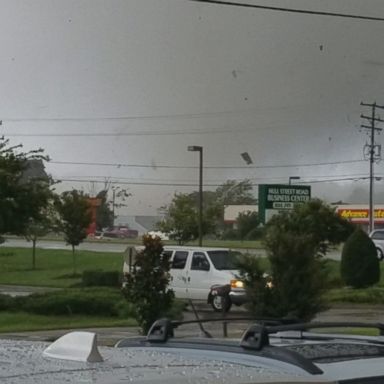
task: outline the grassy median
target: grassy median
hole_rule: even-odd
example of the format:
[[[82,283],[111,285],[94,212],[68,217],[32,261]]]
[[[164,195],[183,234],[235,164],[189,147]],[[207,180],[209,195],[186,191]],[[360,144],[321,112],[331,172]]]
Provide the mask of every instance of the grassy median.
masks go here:
[[[122,271],[124,258],[122,253],[106,253],[76,250],[76,275],[73,275],[72,252],[67,250],[37,249],[36,260],[36,268],[32,270],[32,250],[27,248],[12,248],[0,247],[0,284],[23,285],[51,287],[65,288],[75,286],[81,283],[81,277],[83,272],[87,270]]]
[[[36,268],[32,270],[32,250],[27,248],[12,248],[0,247],[0,284],[59,288],[59,291],[36,294],[23,298],[10,298],[6,295],[0,295],[0,332],[7,332],[29,330],[71,328],[129,326],[136,325],[131,306],[123,297],[120,291],[120,285],[114,287],[84,287],[82,277],[84,272],[93,270],[122,272],[124,255],[120,253],[106,253],[87,251],[77,251],[77,274],[73,276],[72,254],[69,250],[59,250],[37,249],[36,262]],[[381,263],[381,282],[375,287],[357,290],[344,287],[339,274],[340,262],[331,260],[326,263],[330,273],[328,299],[329,305],[338,305],[339,303],[380,305],[384,304],[384,263]],[[175,302],[174,317],[180,316],[183,306],[181,302]],[[268,266],[267,260],[263,258],[263,265]]]
[[[57,250],[37,249],[36,262],[36,268],[32,270],[32,250],[25,248],[12,248],[0,247],[0,284],[20,286],[59,288],[58,290],[33,294],[28,296],[11,297],[7,295],[0,295],[0,332],[5,332],[93,327],[137,326],[133,316],[132,304],[125,299],[121,292],[121,284],[117,283],[115,287],[84,287],[83,273],[87,271],[115,271],[122,275],[123,259],[123,254],[115,253],[103,253],[87,251],[77,251],[77,273],[73,275],[72,252],[67,250]],[[179,317],[182,310],[183,305],[177,301],[174,307],[174,316]]]

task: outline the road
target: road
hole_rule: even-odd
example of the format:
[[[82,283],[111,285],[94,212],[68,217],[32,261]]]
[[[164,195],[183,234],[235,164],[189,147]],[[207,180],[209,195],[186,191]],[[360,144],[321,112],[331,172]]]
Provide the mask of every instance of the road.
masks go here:
[[[384,305],[377,306],[367,305],[346,305],[332,308],[317,315],[314,321],[325,322],[368,322],[375,323],[384,321]],[[94,332],[98,335],[98,341],[99,345],[112,346],[118,341],[124,338],[140,335],[140,331],[138,327],[116,327],[114,328],[93,328],[81,329],[85,331]],[[0,334],[0,339],[26,340],[35,341],[47,341],[51,342],[55,340],[66,333],[71,331],[70,329],[62,330],[35,331],[33,332],[16,332]],[[240,337],[245,329],[249,326],[249,321],[241,321],[239,322],[229,322],[227,326],[228,337]],[[194,336],[201,335],[201,330],[197,324],[187,324],[176,329],[175,336]],[[222,315],[213,312],[211,308],[207,305],[196,305],[199,319],[208,319],[217,318]],[[216,337],[223,337],[223,322],[204,323],[204,329]],[[227,315],[228,319],[232,317],[243,317],[247,316],[247,312],[241,308],[236,308]],[[183,321],[195,320],[196,318],[191,308],[189,306],[183,316]]]
[[[125,251],[128,245],[129,244],[117,243],[110,242],[112,243],[100,242],[84,242],[75,248],[81,250],[85,250],[97,252],[113,252],[120,253]],[[38,248],[47,249],[64,249],[71,250],[71,246],[67,245],[64,241],[58,240],[40,240],[36,243]],[[7,241],[1,245],[4,247],[10,247],[31,248],[32,244],[24,239],[11,238],[6,240]]]
[[[80,250],[85,250],[97,252],[112,252],[121,253],[125,251],[129,244],[118,243],[110,242],[112,243],[100,242],[94,242],[83,242],[76,248]],[[71,250],[71,247],[65,244],[65,242],[59,240],[55,241],[50,241],[42,240],[37,243],[37,248],[50,249],[66,249]],[[30,248],[32,243],[23,239],[7,239],[5,243],[1,246],[8,247],[15,247]],[[238,249],[238,251],[243,252],[248,252],[262,257],[265,256],[265,251],[262,249]],[[334,250],[327,254],[327,258],[335,260],[341,260],[341,255],[340,250]]]

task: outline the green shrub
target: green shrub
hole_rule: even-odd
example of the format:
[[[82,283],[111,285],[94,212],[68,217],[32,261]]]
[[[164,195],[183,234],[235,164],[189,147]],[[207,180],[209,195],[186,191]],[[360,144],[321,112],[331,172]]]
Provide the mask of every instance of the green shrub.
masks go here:
[[[323,265],[326,273],[327,279],[327,287],[328,289],[337,288],[341,288],[345,286],[344,282],[340,275],[340,261],[338,261],[330,259],[325,259]]]
[[[15,298],[14,309],[31,313],[46,315],[71,315],[76,314],[102,316],[112,316],[116,317],[125,311],[125,315],[132,314],[132,309],[124,299],[120,291],[109,289],[72,289],[40,294],[35,294],[28,296]]]
[[[345,283],[346,284],[354,288],[362,288],[370,286],[379,282],[380,278],[380,267],[375,245],[367,234],[361,229],[357,229],[346,241],[343,247],[340,268],[341,276]]]
[[[376,287],[369,287],[371,288],[357,289],[347,289],[349,288],[337,289],[331,290],[327,295],[328,302],[337,303],[345,303],[368,304],[382,304],[384,301],[384,290]]]
[[[233,229],[227,229],[222,233],[221,238],[223,240],[237,240],[239,239],[239,235],[237,230]]]
[[[163,248],[160,237],[143,236],[143,243],[145,247],[136,257],[135,265],[131,273],[127,275],[127,281],[123,291],[128,301],[135,305],[135,317],[142,329],[143,333],[147,332],[154,321],[161,317],[165,317],[172,307],[174,296],[173,290],[167,289],[170,281],[170,263],[169,256],[162,254]]]
[[[0,294],[0,311],[6,311],[13,310],[14,305],[14,301],[12,297],[8,295]]]
[[[259,240],[261,239],[263,235],[263,231],[264,229],[260,227],[256,227],[258,228],[254,228],[248,233],[247,233],[244,239],[247,240]]]
[[[82,285],[85,287],[101,286],[108,287],[117,287],[121,286],[121,273],[118,271],[113,271],[91,270],[85,270],[82,275]]]

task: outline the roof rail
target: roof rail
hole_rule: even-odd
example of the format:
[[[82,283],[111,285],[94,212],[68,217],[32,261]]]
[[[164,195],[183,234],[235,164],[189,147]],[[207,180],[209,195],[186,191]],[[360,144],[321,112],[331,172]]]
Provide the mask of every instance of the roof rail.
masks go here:
[[[199,318],[194,320],[180,321],[175,321],[165,318],[157,320],[153,323],[147,335],[147,340],[151,342],[167,342],[168,338],[174,337],[174,329],[179,327],[180,325],[191,324],[198,324],[203,335],[208,338],[212,338],[212,335],[202,327],[202,323],[215,322],[227,322],[246,321],[259,322],[265,325],[272,326],[285,325],[292,324],[296,324],[298,320],[294,319],[279,319],[265,318],[243,317],[235,317],[231,318],[223,317],[218,318],[210,319],[201,319]]]
[[[170,337],[174,337],[174,327],[171,320],[164,318],[165,319],[160,319],[154,322],[151,327],[147,335],[147,340],[150,342],[166,342]]]
[[[268,327],[268,333],[274,333],[288,331],[307,331],[313,329],[340,328],[369,328],[378,330],[380,336],[384,336],[384,323],[373,323],[351,322],[308,322],[304,323],[299,323],[285,324],[275,325]]]
[[[239,345],[244,348],[256,350],[260,350],[269,344],[268,329],[263,325],[251,325],[245,332]]]

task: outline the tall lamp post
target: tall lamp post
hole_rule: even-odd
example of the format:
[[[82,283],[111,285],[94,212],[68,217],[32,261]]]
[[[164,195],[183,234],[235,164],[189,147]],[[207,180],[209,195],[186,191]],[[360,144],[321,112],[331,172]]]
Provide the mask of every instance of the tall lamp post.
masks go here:
[[[203,147],[201,146],[188,146],[188,151],[199,152],[199,210],[198,223],[199,243],[200,248],[202,245],[202,226],[203,204]]]

